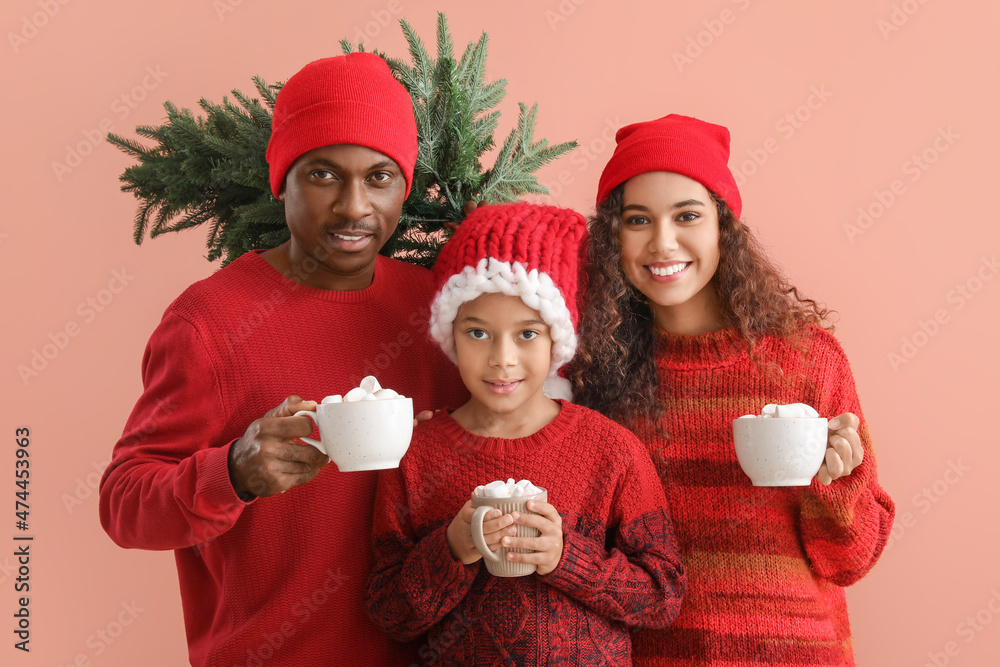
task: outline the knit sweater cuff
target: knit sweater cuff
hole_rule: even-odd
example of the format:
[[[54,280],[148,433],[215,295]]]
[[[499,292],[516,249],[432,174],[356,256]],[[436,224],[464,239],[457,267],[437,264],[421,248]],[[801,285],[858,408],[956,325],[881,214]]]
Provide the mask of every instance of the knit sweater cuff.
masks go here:
[[[240,498],[233,487],[230,479],[228,461],[232,442],[222,447],[211,448],[200,453],[197,464],[196,496],[207,508],[219,511],[230,512],[234,510],[241,510],[243,506],[255,498],[250,496],[248,502]]]
[[[437,583],[442,586],[449,586],[458,584],[471,585],[477,574],[482,560],[466,565],[454,558],[447,542],[447,525],[443,525],[428,534],[420,540],[419,545],[421,555],[430,566],[438,571],[440,578]]]
[[[606,557],[604,550],[599,544],[575,532],[564,532],[562,556],[556,568],[548,574],[541,577],[544,582],[575,598],[581,593],[593,590],[600,575],[600,564]]]
[[[866,493],[869,482],[871,476],[866,469],[859,468],[846,477],[835,480],[828,486],[823,485],[815,478],[812,483],[805,491],[808,496],[812,496],[823,508],[820,512],[833,520],[835,524],[847,528],[854,526],[857,517],[855,515]],[[811,513],[809,509],[811,502],[804,505],[806,519],[820,515],[816,515],[816,505],[811,505],[814,509]]]

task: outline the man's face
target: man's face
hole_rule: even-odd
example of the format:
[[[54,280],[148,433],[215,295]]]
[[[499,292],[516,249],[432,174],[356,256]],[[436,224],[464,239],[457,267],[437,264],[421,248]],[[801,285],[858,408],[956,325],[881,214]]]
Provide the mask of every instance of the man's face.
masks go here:
[[[287,174],[281,195],[285,205],[285,218],[291,234],[288,259],[296,278],[302,283],[323,289],[352,290],[362,289],[371,285],[377,253],[396,229],[406,193],[406,180],[399,166],[388,156],[367,147],[343,144],[317,148],[302,155],[293,163]]]

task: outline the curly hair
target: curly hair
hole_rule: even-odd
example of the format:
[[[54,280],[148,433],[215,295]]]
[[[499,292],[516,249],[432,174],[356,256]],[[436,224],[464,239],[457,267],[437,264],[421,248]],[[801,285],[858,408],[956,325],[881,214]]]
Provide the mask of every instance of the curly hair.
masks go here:
[[[645,298],[627,279],[622,268],[620,235],[624,185],[619,185],[597,208],[596,214],[588,221],[590,235],[588,273],[584,309],[580,319],[578,347],[576,357],[568,374],[574,390],[575,401],[628,426],[643,418],[659,422],[663,410],[656,399],[659,382],[656,356],[657,336],[652,312]],[[719,263],[712,282],[722,306],[724,319],[737,330],[751,357],[757,364],[762,362],[754,354],[755,345],[765,334],[781,337],[804,352],[805,348],[796,341],[805,324],[815,324],[832,331],[834,326],[825,324],[831,311],[803,295],[788,281],[744,223],[738,220],[722,199],[712,193],[719,216]]]

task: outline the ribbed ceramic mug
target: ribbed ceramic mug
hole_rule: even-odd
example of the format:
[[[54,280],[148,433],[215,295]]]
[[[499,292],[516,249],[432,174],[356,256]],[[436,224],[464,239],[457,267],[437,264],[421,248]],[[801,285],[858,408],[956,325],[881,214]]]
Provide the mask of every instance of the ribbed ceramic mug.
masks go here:
[[[532,553],[532,550],[503,547],[491,551],[486,544],[483,532],[483,524],[484,516],[493,509],[498,509],[505,515],[513,512],[530,513],[525,507],[528,500],[547,502],[547,490],[541,489],[540,493],[526,496],[497,498],[478,497],[473,491],[472,498],[472,506],[476,508],[472,521],[472,535],[474,543],[481,554],[489,572],[495,576],[504,577],[516,577],[530,575],[536,571],[536,566],[532,564],[508,561],[506,557],[507,552]],[[541,535],[539,530],[516,523],[516,537],[537,537]]]

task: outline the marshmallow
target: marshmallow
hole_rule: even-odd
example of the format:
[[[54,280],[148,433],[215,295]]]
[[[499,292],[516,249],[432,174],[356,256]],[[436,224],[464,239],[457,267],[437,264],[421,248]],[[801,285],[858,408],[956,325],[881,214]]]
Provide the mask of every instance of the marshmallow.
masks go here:
[[[531,483],[526,480],[521,480],[512,487],[510,494],[513,497],[520,497],[528,494],[526,492],[527,485]]]
[[[484,486],[477,486],[475,492],[478,497],[497,498],[531,496],[539,493],[543,490],[535,486],[529,481],[525,479],[515,483],[514,478],[509,478],[506,482],[499,480],[494,481]]]
[[[364,388],[358,387],[350,390],[344,397],[344,402],[354,402],[362,400],[369,394]]]
[[[818,413],[810,406],[800,403],[786,405],[780,405],[776,406],[776,418],[814,418],[818,417]]]
[[[786,405],[770,404],[765,405],[761,411],[760,418],[818,418],[818,412],[809,405],[800,403]],[[742,415],[739,419],[759,417],[756,415]]]
[[[494,498],[509,497],[504,482],[497,480],[486,485],[483,489],[483,496],[489,498]]]
[[[347,392],[344,396],[338,395],[334,395],[328,396],[321,401],[324,403],[358,402],[358,401],[402,398],[406,398],[392,389],[382,388],[374,376],[367,376],[360,383],[359,387],[354,388]]]
[[[374,376],[365,376],[360,383],[359,388],[370,394],[375,393],[381,389],[381,387],[377,380]]]

